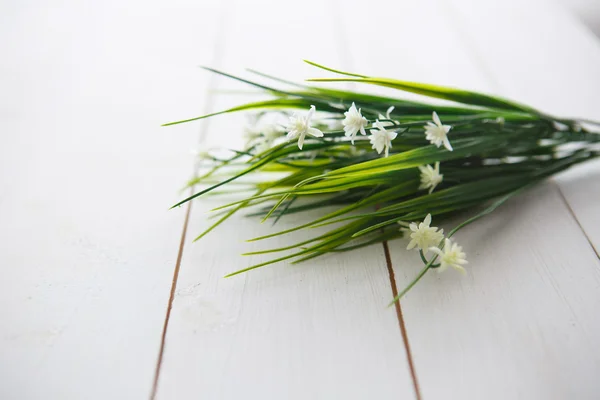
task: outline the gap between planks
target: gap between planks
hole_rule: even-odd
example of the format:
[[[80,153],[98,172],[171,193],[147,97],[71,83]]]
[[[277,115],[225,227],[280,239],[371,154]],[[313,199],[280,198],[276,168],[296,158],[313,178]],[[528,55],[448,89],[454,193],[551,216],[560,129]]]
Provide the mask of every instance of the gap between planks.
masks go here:
[[[402,311],[400,298],[394,304],[397,319],[406,355],[406,360],[408,364],[416,400],[422,400],[421,392],[413,359],[407,330]],[[339,33],[336,38],[339,43],[341,63],[349,72],[355,69],[352,60],[352,55],[347,40],[348,34],[345,29],[345,24],[341,17],[340,13],[335,12],[335,8],[339,8],[339,0],[329,0],[332,7],[332,13],[335,17],[334,20],[338,29],[334,30]],[[387,241],[383,241],[382,244],[392,295],[394,299],[398,294],[397,286],[392,262]],[[354,89],[355,85],[353,82],[346,86],[350,90]]]
[[[575,213],[564,194],[559,184],[553,179],[551,181],[557,190],[560,198],[561,198],[571,216],[576,223],[586,239],[588,243],[598,259],[600,259],[600,254],[594,245],[591,239],[583,227]]]
[[[158,386],[166,344],[166,339],[171,312],[176,291],[183,254],[191,210],[192,201],[188,201],[176,263],[174,269],[173,277],[162,331],[158,355],[149,400],[155,400],[158,390]],[[235,0],[227,2],[221,2],[221,6],[219,12],[219,22],[213,50],[213,63],[212,67],[219,67],[222,59],[227,21],[226,12],[231,3],[235,3]],[[212,102],[210,101],[214,94],[218,80],[216,74],[211,74],[204,96],[204,106],[202,111],[202,115],[209,114],[212,110]],[[202,145],[206,138],[210,123],[208,119],[204,119],[201,124],[198,139],[198,146]],[[200,163],[197,161],[193,169],[192,178],[196,178]],[[194,191],[194,185],[190,189],[190,196]]]
[[[166,345],[166,339],[171,311],[175,295],[185,243],[191,210],[191,201],[188,203],[175,267],[162,331],[158,357],[149,400],[156,400],[163,358]],[[395,306],[396,314],[403,343],[405,350],[416,400],[422,400],[421,394],[409,342],[407,329],[403,316],[400,301],[396,301]],[[214,58],[215,68],[219,65],[223,53],[224,27],[226,23],[225,14],[226,7],[222,5],[220,15],[221,22],[214,50]],[[387,241],[382,242],[391,291],[394,299],[398,293],[395,277]],[[206,92],[205,101],[206,106],[203,115],[211,112],[209,104],[216,85],[217,80],[215,76],[209,80],[208,88]],[[344,64],[352,64],[347,58],[349,51],[342,33],[336,39],[341,42],[342,51],[340,57],[346,56]],[[199,145],[204,141],[209,124],[209,120],[203,120],[203,125],[200,132]],[[194,177],[197,173],[198,164],[194,169]],[[338,26],[342,26],[343,21],[338,21]],[[340,17],[334,12],[336,21]]]
[[[414,364],[407,331],[401,307],[400,298],[394,304],[401,334],[406,353],[407,360],[415,393],[416,400],[421,400],[422,398]],[[387,240],[382,243],[386,262],[393,298],[398,297],[398,292],[395,277]]]
[[[192,202],[191,201],[187,203],[187,208],[184,221],[178,253],[174,270],[173,276],[167,308],[162,330],[161,338],[158,357],[155,370],[150,398],[151,400],[155,399],[157,392],[159,379],[165,347],[166,337],[172,307],[175,295],[180,269],[187,231]]]

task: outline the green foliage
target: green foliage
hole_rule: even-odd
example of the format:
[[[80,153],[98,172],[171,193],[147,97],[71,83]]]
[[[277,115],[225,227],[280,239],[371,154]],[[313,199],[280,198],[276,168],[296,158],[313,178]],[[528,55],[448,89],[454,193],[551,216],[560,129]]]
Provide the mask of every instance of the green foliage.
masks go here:
[[[315,227],[332,226],[327,232],[288,246],[248,254],[287,253],[282,256],[233,273],[229,276],[285,260],[303,261],[325,254],[351,250],[402,237],[399,223],[420,221],[429,213],[437,220],[467,211],[475,214],[449,233],[448,238],[464,226],[490,213],[508,199],[536,183],[575,164],[589,160],[599,155],[596,144],[600,141],[600,135],[583,127],[587,121],[553,118],[525,105],[489,95],[440,86],[353,74],[335,70],[307,61],[314,66],[345,76],[341,78],[310,79],[311,82],[356,82],[387,87],[456,103],[452,105],[440,105],[349,91],[296,84],[250,71],[289,88],[280,89],[210,69],[209,70],[264,90],[271,99],[246,104],[216,113],[167,124],[171,125],[238,111],[259,110],[264,113],[287,113],[291,110],[308,110],[311,105],[332,121],[344,119],[344,113],[354,102],[371,125],[378,118],[388,123],[387,129],[399,132],[388,157],[383,157],[372,150],[368,141],[359,136],[353,146],[341,130],[328,130],[324,124],[318,126],[326,135],[322,138],[308,137],[301,151],[295,141],[285,141],[282,134],[279,143],[261,153],[253,147],[244,151],[236,151],[226,159],[212,158],[203,164],[207,171],[189,182],[189,187],[203,187],[173,207],[179,206],[195,198],[253,176],[257,179],[248,184],[255,193],[241,200],[225,204],[215,210],[221,217],[196,239],[201,238],[236,213],[249,210],[250,215],[276,222],[287,215],[322,209],[322,216],[295,227],[250,240],[256,241]],[[445,124],[453,126],[448,136],[454,151],[430,144],[425,138],[424,127],[435,110]],[[443,181],[431,194],[419,187],[420,176],[418,166],[440,162]],[[425,266],[419,275],[395,300],[405,293],[430,269],[436,267],[434,256],[430,261],[421,253]],[[390,105],[395,107],[388,117],[381,119]]]

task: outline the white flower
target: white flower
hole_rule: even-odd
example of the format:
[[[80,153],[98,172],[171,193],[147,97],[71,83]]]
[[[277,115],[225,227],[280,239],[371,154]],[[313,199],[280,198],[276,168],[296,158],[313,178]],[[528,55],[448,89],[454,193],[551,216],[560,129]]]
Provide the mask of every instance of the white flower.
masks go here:
[[[345,119],[341,122],[344,127],[345,136],[350,138],[353,145],[354,141],[357,134],[360,131],[362,135],[366,135],[365,127],[367,126],[368,122],[366,118],[361,115],[361,110],[356,108],[354,101],[348,111],[344,113]]]
[[[451,128],[451,126],[442,124],[435,110],[432,114],[433,122],[427,122],[427,126],[424,126],[426,138],[428,140],[439,148],[443,144],[446,149],[452,151],[453,149],[447,137],[447,135]]]
[[[444,247],[443,251],[437,247],[431,247],[430,250],[437,254],[440,258],[441,264],[439,268],[438,272],[443,272],[449,265],[459,271],[464,273],[465,271],[462,265],[467,264],[466,255],[462,250],[462,247],[455,243],[454,243],[449,239],[445,239]]]
[[[437,185],[443,181],[443,175],[439,173],[439,169],[440,163],[436,162],[434,166],[428,165],[418,167],[421,173],[420,177],[421,183],[418,190],[425,189],[429,189],[429,193],[431,194]]]
[[[295,113],[291,116],[287,128],[287,138],[290,140],[298,138],[298,145],[299,149],[302,149],[306,134],[308,134],[314,137],[322,137],[324,136],[323,132],[318,129],[310,127],[310,121],[314,114],[316,110],[314,105],[312,105],[307,115],[303,117]]]
[[[443,233],[443,229],[439,229],[436,227],[430,227],[431,219],[431,214],[429,214],[425,217],[424,221],[418,224],[413,222],[409,226],[410,232],[410,238],[412,239],[407,246],[407,251],[417,247],[418,250],[423,250],[425,254],[433,246],[438,246],[444,237]]]
[[[397,137],[397,133],[393,131],[387,131],[380,121],[378,119],[374,124],[379,130],[372,129],[370,130],[371,134],[369,137],[373,149],[375,149],[380,155],[385,149],[385,157],[387,157],[389,153],[389,150],[392,146],[391,141]]]

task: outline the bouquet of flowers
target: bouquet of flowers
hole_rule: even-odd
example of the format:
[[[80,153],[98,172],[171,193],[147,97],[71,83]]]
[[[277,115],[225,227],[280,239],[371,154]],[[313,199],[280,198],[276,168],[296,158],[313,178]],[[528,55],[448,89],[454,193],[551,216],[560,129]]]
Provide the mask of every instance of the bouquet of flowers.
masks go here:
[[[211,71],[259,88],[271,97],[267,100],[250,103],[216,113],[167,124],[172,125],[238,111],[255,111],[255,125],[246,130],[247,148],[227,151],[225,157],[203,151],[205,171],[190,181],[189,187],[205,186],[173,207],[178,206],[249,175],[255,176],[252,195],[217,208],[218,220],[197,238],[201,238],[237,212],[252,208],[251,215],[276,221],[289,214],[321,209],[323,215],[306,223],[250,240],[261,240],[303,229],[335,224],[327,233],[291,245],[248,254],[293,252],[227,275],[231,276],[273,263],[292,259],[296,263],[329,253],[348,251],[405,236],[407,250],[418,251],[425,267],[394,300],[398,299],[431,269],[442,271],[450,267],[460,271],[467,262],[464,250],[452,237],[461,228],[493,211],[508,199],[552,175],[600,155],[600,135],[589,127],[599,124],[589,120],[557,118],[520,103],[480,93],[433,85],[360,75],[336,70],[307,61],[311,65],[342,77],[307,80],[311,82],[355,82],[386,87],[438,99],[423,102],[295,83],[252,71],[278,86],[269,86],[207,68]],[[432,223],[466,212],[471,215],[447,233]]]

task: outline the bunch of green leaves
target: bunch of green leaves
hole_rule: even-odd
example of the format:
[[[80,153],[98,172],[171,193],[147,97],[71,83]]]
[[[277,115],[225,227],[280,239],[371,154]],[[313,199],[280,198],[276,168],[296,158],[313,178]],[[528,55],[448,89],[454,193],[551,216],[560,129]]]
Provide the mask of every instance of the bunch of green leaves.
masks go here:
[[[314,66],[343,76],[339,78],[310,79],[314,82],[355,82],[386,87],[446,101],[440,104],[293,83],[252,71],[261,77],[269,79],[282,88],[263,84],[210,69],[211,71],[256,87],[270,95],[270,99],[246,104],[223,111],[167,124],[172,125],[239,111],[251,111],[287,113],[294,109],[307,110],[312,104],[332,121],[343,119],[343,114],[354,102],[371,125],[378,118],[398,133],[388,157],[383,157],[372,150],[368,141],[358,140],[352,145],[342,130],[325,131],[324,138],[309,138],[301,151],[295,142],[284,141],[260,153],[253,148],[232,151],[226,158],[211,157],[205,165],[207,169],[188,183],[190,187],[202,189],[178,203],[174,207],[252,176],[257,180],[249,184],[253,194],[215,209],[218,219],[196,238],[201,238],[233,215],[243,210],[250,210],[250,215],[277,221],[284,216],[319,209],[324,211],[318,218],[289,229],[281,230],[251,240],[262,240],[304,229],[332,225],[324,234],[286,246],[248,254],[287,253],[228,275],[229,276],[288,259],[296,263],[329,253],[343,252],[402,237],[404,233],[397,222],[422,220],[427,214],[443,219],[465,211],[475,214],[450,232],[449,237],[466,225],[491,212],[512,196],[558,172],[600,155],[594,144],[600,142],[600,135],[584,127],[594,122],[552,117],[526,105],[485,94],[426,84],[360,75],[335,70],[310,62]],[[433,110],[439,114],[444,123],[453,126],[450,135],[453,151],[432,145],[425,139],[424,126],[430,120]],[[419,166],[441,162],[444,179],[432,194],[419,189]],[[438,265],[421,254],[425,267],[408,289],[430,269]],[[391,105],[395,107],[387,119],[381,117]]]

